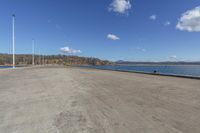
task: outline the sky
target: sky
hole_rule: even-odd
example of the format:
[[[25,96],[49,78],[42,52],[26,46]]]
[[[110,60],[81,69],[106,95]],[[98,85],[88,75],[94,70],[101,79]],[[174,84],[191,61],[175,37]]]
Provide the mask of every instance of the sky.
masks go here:
[[[74,55],[92,57],[114,61],[120,60],[137,61],[200,61],[200,0],[0,0],[0,53],[12,53],[12,14],[16,14],[15,21],[15,32],[16,54],[32,54],[32,39],[35,39],[35,54],[39,53],[47,55],[52,54],[59,54]]]

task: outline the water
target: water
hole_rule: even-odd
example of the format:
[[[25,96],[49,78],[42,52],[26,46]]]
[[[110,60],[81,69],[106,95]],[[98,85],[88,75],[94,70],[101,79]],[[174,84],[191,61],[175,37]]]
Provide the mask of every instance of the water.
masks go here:
[[[183,66],[179,65],[167,66],[161,65],[163,66],[153,65],[119,65],[115,66],[85,66],[83,67],[92,68],[101,69],[114,70],[118,70],[134,72],[138,72],[153,73],[155,71],[160,74],[173,75],[189,76],[200,77],[200,66],[198,65],[187,65]]]
[[[13,67],[11,66],[0,66],[0,69],[11,68]]]

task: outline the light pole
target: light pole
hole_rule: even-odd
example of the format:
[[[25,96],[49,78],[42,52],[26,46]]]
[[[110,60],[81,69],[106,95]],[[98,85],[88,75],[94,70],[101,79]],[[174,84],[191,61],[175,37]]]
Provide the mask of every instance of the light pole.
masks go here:
[[[15,30],[15,24],[14,26],[15,22],[14,24],[15,20],[15,14],[13,14],[12,17],[12,24],[13,32],[12,30],[13,34],[13,68],[15,68],[15,32],[14,34]]]
[[[34,58],[34,47],[35,43],[34,45],[35,41],[36,40],[32,39],[32,65],[35,65]]]
[[[40,49],[39,50],[39,65],[41,65],[41,60]]]

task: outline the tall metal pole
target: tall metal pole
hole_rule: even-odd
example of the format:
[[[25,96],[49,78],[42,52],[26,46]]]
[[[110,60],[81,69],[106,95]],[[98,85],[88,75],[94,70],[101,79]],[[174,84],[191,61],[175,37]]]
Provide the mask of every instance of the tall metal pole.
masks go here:
[[[15,13],[14,15],[13,13],[12,18],[13,24],[12,22],[13,30],[13,68],[15,68],[15,24],[14,26],[15,22],[14,24],[15,20]]]
[[[41,60],[40,49],[39,50],[39,65],[41,65]]]
[[[35,61],[34,56],[34,50],[35,52],[34,47],[35,43],[34,45],[35,41],[36,40],[32,39],[32,65],[35,65],[34,59]]]
[[[44,54],[43,56],[43,65],[45,65]]]

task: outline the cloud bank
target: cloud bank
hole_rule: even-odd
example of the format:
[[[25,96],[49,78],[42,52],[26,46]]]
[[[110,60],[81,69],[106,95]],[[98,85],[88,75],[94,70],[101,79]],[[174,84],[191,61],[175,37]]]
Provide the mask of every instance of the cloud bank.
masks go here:
[[[60,51],[63,53],[72,54],[76,54],[81,53],[81,50],[77,50],[69,47],[62,47],[64,48],[60,48]]]
[[[121,39],[117,36],[113,34],[109,34],[108,33],[107,38],[115,41],[117,40],[119,40]]]
[[[130,0],[113,0],[113,1],[110,5],[108,9],[110,10],[108,11],[118,12],[116,13],[124,14],[128,13],[128,12],[131,8],[132,6]]]
[[[200,6],[198,7],[197,7],[191,10],[189,10],[182,14],[181,18],[180,18],[176,27],[178,29],[182,31],[195,32],[200,32]]]

